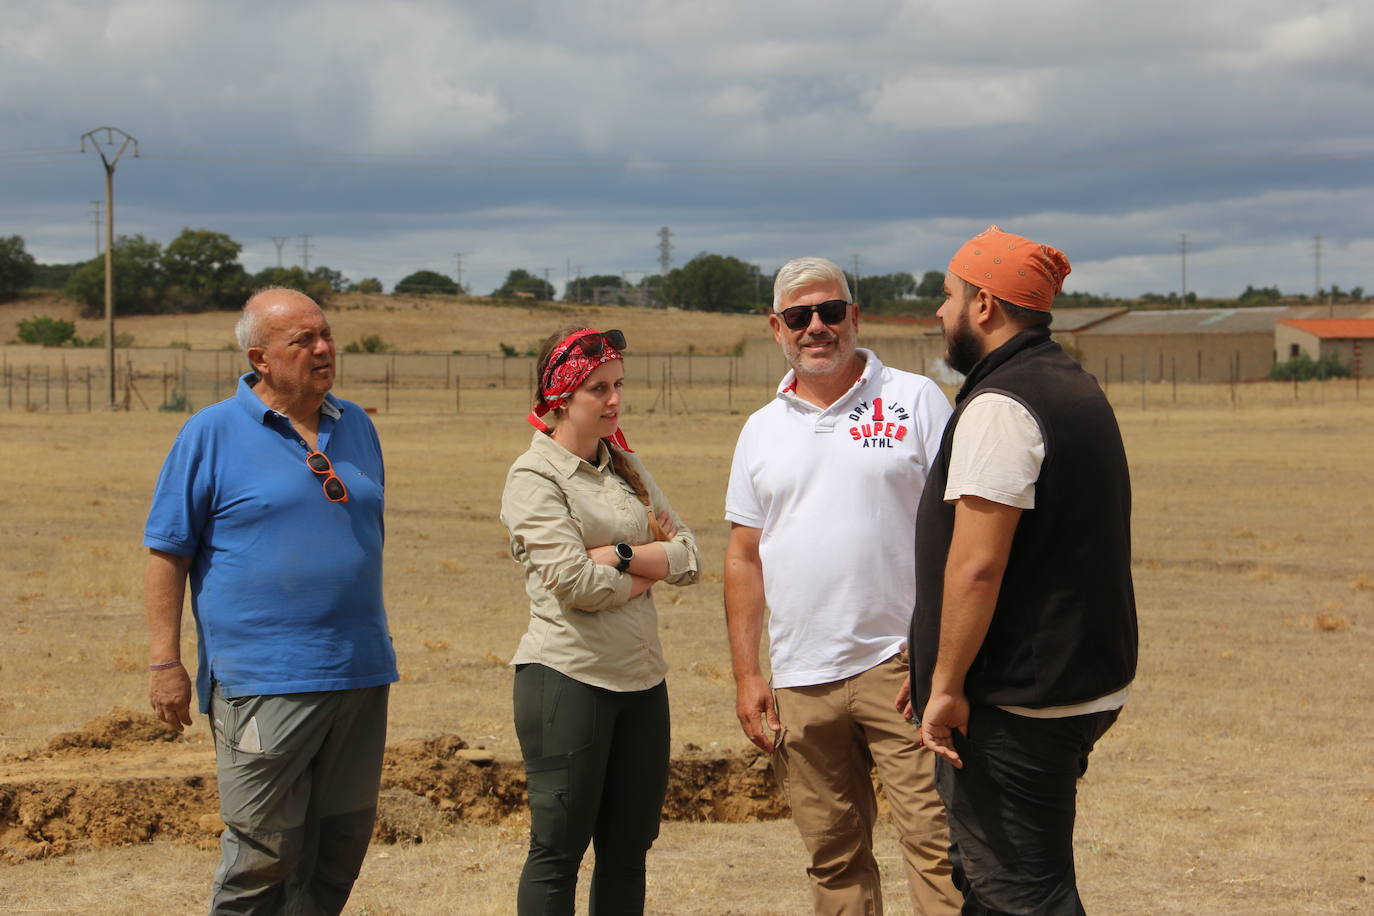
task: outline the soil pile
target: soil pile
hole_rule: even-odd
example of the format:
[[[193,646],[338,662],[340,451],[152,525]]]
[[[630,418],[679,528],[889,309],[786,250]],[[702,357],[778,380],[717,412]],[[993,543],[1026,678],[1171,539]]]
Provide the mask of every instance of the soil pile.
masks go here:
[[[87,723],[81,730],[57,735],[44,747],[6,759],[0,778],[0,861],[13,863],[93,847],[130,845],[162,837],[210,847],[221,830],[211,748],[191,745],[152,715],[116,709]],[[525,819],[525,775],[520,761],[503,761],[453,735],[400,742],[386,749],[376,839],[388,843],[420,843],[458,822],[492,824]],[[686,754],[671,761],[664,819],[736,823],[785,817],[788,812],[766,757],[755,753],[712,755],[689,746]]]

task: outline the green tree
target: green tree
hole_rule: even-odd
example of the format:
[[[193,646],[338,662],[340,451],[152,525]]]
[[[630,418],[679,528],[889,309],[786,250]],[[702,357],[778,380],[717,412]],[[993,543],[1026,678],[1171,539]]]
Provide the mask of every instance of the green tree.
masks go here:
[[[863,309],[869,313],[876,314],[893,311],[898,302],[911,298],[915,293],[918,284],[910,273],[900,272],[892,274],[863,276],[860,280],[857,288],[854,292]]]
[[[161,271],[161,245],[140,235],[118,237],[112,250],[114,289],[114,306],[117,314],[138,314],[166,311],[165,282]],[[71,274],[64,289],[65,295],[81,304],[83,317],[101,317],[104,313],[104,256],[83,263]]]
[[[592,275],[587,277],[579,277],[570,282],[564,297],[565,301],[591,302],[597,297],[598,292],[609,288],[618,291],[624,288],[624,279],[618,275]]]
[[[36,316],[30,319],[19,321],[17,330],[18,338],[21,342],[41,345],[47,347],[60,346],[74,338],[76,328],[73,322],[44,316]]]
[[[518,293],[528,293],[538,300],[552,301],[554,297],[554,287],[542,278],[538,277],[526,270],[517,268],[510,271],[502,286],[492,292],[492,296],[499,298],[512,298]]]
[[[228,235],[204,229],[185,228],[163,251],[161,264],[169,301],[174,304],[173,310],[202,311],[208,309],[238,308],[243,304],[248,288],[248,276],[238,259],[243,247]]]
[[[1267,302],[1277,302],[1283,297],[1277,286],[1258,288],[1248,284],[1236,299],[1240,304],[1251,304]]]
[[[308,273],[299,266],[279,267],[267,267],[253,276],[251,285],[255,290],[267,287],[282,287],[297,290],[309,296],[322,307],[326,306],[333,293],[333,287],[328,277],[319,275],[318,270]]]
[[[47,264],[39,263],[35,264],[33,276],[29,284],[29,289],[54,290],[59,291],[63,290],[67,281],[75,270],[81,266],[80,262],[68,264]]]
[[[943,298],[943,287],[945,280],[945,275],[943,271],[928,270],[923,275],[915,290],[915,297],[929,299]]]
[[[451,278],[446,275],[430,270],[421,270],[408,275],[395,285],[393,292],[397,294],[430,294],[434,293],[457,294],[462,292],[460,286]]]
[[[663,284],[663,294],[668,302],[685,308],[712,311],[749,311],[755,305],[755,287],[763,288],[763,278],[755,279],[759,272],[757,266],[734,257],[703,252],[684,265],[669,272]]]
[[[332,293],[341,293],[347,290],[351,285],[349,280],[341,271],[321,265],[309,272],[308,276],[313,280],[321,281],[327,285]]]
[[[0,302],[14,298],[31,283],[35,271],[35,260],[25,249],[25,243],[21,236],[16,235],[6,238],[0,238]]]
[[[372,277],[367,277],[356,283],[351,284],[348,291],[372,294],[379,294],[384,292],[383,285],[379,279]]]

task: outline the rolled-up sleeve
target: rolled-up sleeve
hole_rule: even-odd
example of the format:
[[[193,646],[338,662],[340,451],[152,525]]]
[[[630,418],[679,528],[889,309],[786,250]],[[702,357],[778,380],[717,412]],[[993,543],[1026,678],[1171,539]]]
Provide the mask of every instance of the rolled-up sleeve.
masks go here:
[[[535,573],[546,590],[566,609],[597,611],[623,606],[630,598],[632,580],[612,567],[594,562],[588,557],[580,527],[570,511],[565,492],[556,481],[530,468],[515,467],[511,470],[502,498],[501,518],[509,533],[511,554]]]

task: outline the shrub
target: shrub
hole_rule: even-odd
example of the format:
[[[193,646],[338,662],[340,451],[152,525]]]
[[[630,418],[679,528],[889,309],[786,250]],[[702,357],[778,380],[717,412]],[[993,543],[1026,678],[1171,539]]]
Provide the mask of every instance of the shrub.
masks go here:
[[[55,319],[48,316],[36,316],[27,320],[21,320],[18,325],[18,338],[21,342],[51,347],[61,346],[75,337],[75,323],[61,319]]]
[[[502,355],[506,357],[514,357],[518,355],[516,347],[503,342],[499,344]]]
[[[1334,355],[1328,354],[1316,361],[1305,353],[1300,354],[1284,362],[1273,365],[1270,371],[1270,379],[1276,381],[1309,380],[1348,377],[1351,373],[1350,369],[1338,361]]]
[[[344,347],[344,353],[368,353],[372,354],[388,352],[392,347],[384,342],[380,335],[373,334],[363,336],[356,341],[351,342]]]

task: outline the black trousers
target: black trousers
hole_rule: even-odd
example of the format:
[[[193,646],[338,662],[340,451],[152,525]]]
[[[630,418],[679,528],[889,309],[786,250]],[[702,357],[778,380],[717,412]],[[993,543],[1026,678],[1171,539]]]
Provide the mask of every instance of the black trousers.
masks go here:
[[[640,914],[644,910],[646,853],[656,838],[667,784],[670,731],[666,682],[644,691],[618,692],[586,685],[541,664],[518,665],[514,685],[515,725],[526,769],[531,820],[530,849],[518,884],[517,909],[520,916],[573,914],[578,867],[589,843],[594,843],[595,861],[590,892],[591,914]]]
[[[1116,720],[1119,710],[1053,719],[1031,718],[981,704],[971,709],[967,738],[955,732],[954,744],[965,766],[958,768],[937,757],[936,786],[948,812],[955,883],[965,896],[963,914],[1084,914],[1076,886],[1072,842],[1076,811],[1076,782],[1085,772],[1093,745]]]

